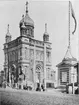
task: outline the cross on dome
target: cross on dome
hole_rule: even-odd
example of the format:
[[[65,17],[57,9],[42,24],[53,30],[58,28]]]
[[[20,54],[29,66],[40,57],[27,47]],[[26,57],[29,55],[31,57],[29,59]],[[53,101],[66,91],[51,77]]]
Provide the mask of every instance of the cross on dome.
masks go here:
[[[45,23],[45,33],[47,33],[47,23]]]
[[[28,25],[34,27],[34,21],[29,17],[28,10],[28,2],[26,2],[26,12],[25,17],[23,14],[22,19],[20,22],[20,27],[24,24],[26,27]]]
[[[7,33],[9,33],[9,25],[8,23],[7,29]]]
[[[26,13],[28,13],[28,0],[26,3]]]
[[[47,30],[47,23],[45,23],[45,33],[43,34],[48,35]]]

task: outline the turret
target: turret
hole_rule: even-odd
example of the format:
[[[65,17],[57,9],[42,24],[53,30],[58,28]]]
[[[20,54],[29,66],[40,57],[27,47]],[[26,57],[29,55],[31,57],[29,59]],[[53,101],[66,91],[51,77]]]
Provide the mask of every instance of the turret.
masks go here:
[[[7,32],[7,33],[5,37],[5,42],[8,43],[11,41],[11,35],[9,31],[9,25],[8,23]]]
[[[43,36],[43,40],[44,42],[48,42],[49,40],[49,34],[47,32],[47,24],[45,24],[45,32]]]

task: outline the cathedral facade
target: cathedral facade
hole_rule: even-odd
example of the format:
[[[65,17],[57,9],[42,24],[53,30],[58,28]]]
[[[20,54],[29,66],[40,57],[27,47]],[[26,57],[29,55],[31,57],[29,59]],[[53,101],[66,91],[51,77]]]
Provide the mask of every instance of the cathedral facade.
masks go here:
[[[15,84],[14,85],[18,84],[18,87],[20,84],[20,88],[24,88],[22,87],[23,85],[21,84],[27,84],[32,85],[35,90],[39,82],[40,86],[43,83],[45,88],[50,87],[52,87],[53,79],[52,81],[53,76],[53,72],[51,68],[52,64],[51,63],[51,52],[52,48],[51,47],[51,43],[49,41],[49,34],[47,32],[47,24],[45,24],[45,31],[43,35],[43,41],[41,41],[34,39],[34,21],[29,17],[28,10],[28,1],[26,4],[26,14],[22,16],[22,19],[19,24],[20,32],[20,36],[15,39],[16,40],[11,40],[11,35],[9,31],[9,24],[8,26],[7,33],[5,38],[4,49],[4,54],[5,58],[4,65],[5,76],[7,83],[9,83],[11,85]]]

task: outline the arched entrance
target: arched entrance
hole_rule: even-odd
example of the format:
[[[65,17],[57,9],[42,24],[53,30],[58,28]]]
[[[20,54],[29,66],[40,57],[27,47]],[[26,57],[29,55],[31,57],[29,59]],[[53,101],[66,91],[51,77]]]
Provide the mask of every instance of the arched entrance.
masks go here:
[[[9,79],[11,87],[15,87],[16,79],[16,65],[14,64],[12,64],[10,68],[10,72],[9,76],[10,74]]]
[[[36,88],[39,88],[37,87],[41,88],[42,80],[41,76],[42,72],[42,68],[43,69],[41,65],[42,64],[37,64],[36,67]]]

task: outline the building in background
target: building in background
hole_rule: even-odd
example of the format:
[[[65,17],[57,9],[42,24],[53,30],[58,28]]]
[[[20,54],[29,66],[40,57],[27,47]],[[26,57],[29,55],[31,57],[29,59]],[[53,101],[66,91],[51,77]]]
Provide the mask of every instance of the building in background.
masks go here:
[[[48,87],[52,87],[53,81],[53,72],[51,68],[52,64],[51,63],[51,52],[52,48],[51,47],[51,43],[49,41],[49,34],[47,32],[47,24],[45,24],[45,31],[43,35],[43,41],[41,41],[34,39],[34,21],[29,17],[28,10],[28,2],[26,2],[26,14],[22,16],[22,19],[19,24],[20,32],[20,36],[15,39],[16,40],[11,40],[11,35],[9,31],[9,24],[8,26],[7,33],[5,38],[4,49],[4,53],[5,59],[4,66],[5,76],[7,83],[9,83],[11,86],[19,84],[20,88],[23,88],[23,84],[26,83],[31,84],[36,90],[36,88],[39,82],[40,86],[42,85],[40,84],[44,84],[45,88]]]
[[[2,87],[4,80],[5,82],[5,77],[4,72],[2,69],[0,72],[0,87]]]
[[[74,13],[72,5],[72,4],[69,0],[68,7],[68,46],[66,54],[64,58],[61,63],[60,63],[57,65],[58,69],[58,86],[62,86],[68,84],[69,83],[73,83],[74,85],[74,82],[77,82],[77,69],[74,68],[74,66],[77,62],[77,59],[72,56],[71,51],[71,35],[74,35],[75,32],[77,27],[77,23]],[[74,20],[75,24],[74,30],[72,31],[71,31],[71,15]]]
[[[74,66],[75,69],[77,69],[77,82],[79,85],[79,62],[77,62]]]

